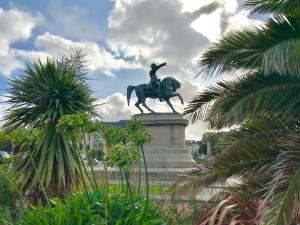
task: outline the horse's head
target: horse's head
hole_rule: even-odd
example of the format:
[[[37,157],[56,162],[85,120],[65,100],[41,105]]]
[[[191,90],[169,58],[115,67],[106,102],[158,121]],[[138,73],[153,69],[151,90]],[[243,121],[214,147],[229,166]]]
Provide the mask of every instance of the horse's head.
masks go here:
[[[172,77],[166,77],[166,78],[162,80],[162,83],[165,88],[170,91],[175,92],[181,87],[181,83],[174,78]]]
[[[171,87],[173,92],[176,92],[178,88],[179,89],[181,87],[181,83],[174,78],[173,79],[173,83],[172,81]]]

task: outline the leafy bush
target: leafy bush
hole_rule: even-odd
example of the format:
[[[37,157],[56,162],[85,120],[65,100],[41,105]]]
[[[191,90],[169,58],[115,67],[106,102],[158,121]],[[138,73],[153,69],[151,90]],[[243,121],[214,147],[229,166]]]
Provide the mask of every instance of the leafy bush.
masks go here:
[[[11,141],[9,135],[8,135],[4,132],[0,131],[0,151],[9,151],[10,149]]]
[[[9,184],[7,179],[10,179],[10,175],[6,172],[5,173],[5,175],[4,177],[2,173],[0,176],[0,224],[2,224],[6,225],[8,221],[11,221],[11,212],[15,207],[14,203],[15,195]],[[7,165],[3,164],[4,165],[0,165],[0,169],[3,174],[4,172],[5,171],[7,171]]]
[[[7,180],[10,176],[7,172],[6,177],[0,175],[0,207],[12,207],[13,205],[14,193],[11,188]],[[3,171],[7,171],[6,165],[0,165],[0,170]]]
[[[18,225],[26,225],[30,224],[41,225],[62,225],[60,224],[69,225],[99,225],[106,224],[105,219],[106,217],[109,225],[121,224],[124,225],[160,225],[165,224],[157,206],[152,202],[148,206],[147,213],[144,209],[146,200],[136,196],[133,201],[132,201],[124,195],[99,193],[90,193],[88,198],[86,194],[75,193],[67,197],[64,202],[57,198],[51,200],[52,207],[45,207],[41,204],[33,208],[29,208],[24,211],[20,218]]]
[[[91,148],[88,152],[90,158],[92,159],[103,160],[104,154],[102,147],[93,147],[95,148]]]

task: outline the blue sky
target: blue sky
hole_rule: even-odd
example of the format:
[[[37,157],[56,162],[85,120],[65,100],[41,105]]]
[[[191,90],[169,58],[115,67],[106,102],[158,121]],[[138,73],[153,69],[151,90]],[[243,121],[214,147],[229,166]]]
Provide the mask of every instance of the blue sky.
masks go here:
[[[22,69],[25,62],[30,62],[38,58],[44,59],[50,55],[58,55],[72,47],[80,47],[86,52],[90,61],[89,70],[90,85],[100,102],[110,102],[98,110],[105,121],[127,119],[137,111],[133,106],[127,107],[125,93],[127,85],[149,82],[148,72],[150,63],[168,62],[168,66],[159,71],[159,77],[173,76],[182,82],[181,93],[187,103],[197,93],[214,81],[206,81],[199,79],[193,79],[195,75],[194,69],[198,58],[211,42],[215,41],[231,29],[236,29],[242,26],[262,23],[257,16],[249,17],[247,13],[241,9],[242,0],[83,0],[0,0],[0,84],[1,94],[5,95],[8,84],[7,80],[12,77],[22,75]],[[203,123],[188,127],[187,136],[191,139],[199,139],[206,129]],[[169,111],[165,104],[149,101],[149,105],[157,111]],[[183,110],[183,106],[175,99],[174,104],[179,111]],[[4,110],[7,106],[4,104],[0,109]]]

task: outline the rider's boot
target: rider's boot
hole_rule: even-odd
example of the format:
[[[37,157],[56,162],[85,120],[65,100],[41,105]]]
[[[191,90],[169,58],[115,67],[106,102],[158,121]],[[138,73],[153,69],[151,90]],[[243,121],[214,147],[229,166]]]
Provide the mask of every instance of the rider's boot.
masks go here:
[[[164,101],[161,96],[161,89],[160,91],[161,87],[159,83],[158,85],[158,91],[159,101],[162,102]]]
[[[160,92],[158,92],[159,100],[161,102],[163,102],[164,101],[161,96]]]

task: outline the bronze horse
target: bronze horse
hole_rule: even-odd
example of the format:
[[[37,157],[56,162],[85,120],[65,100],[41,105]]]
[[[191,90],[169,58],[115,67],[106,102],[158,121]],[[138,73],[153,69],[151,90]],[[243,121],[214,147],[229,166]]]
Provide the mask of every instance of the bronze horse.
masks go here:
[[[130,100],[132,92],[134,89],[138,100],[135,104],[135,105],[140,111],[143,115],[143,111],[139,104],[141,104],[148,110],[152,113],[156,113],[146,105],[146,99],[149,98],[160,98],[165,101],[170,107],[174,113],[177,113],[172,104],[170,101],[170,98],[177,96],[180,100],[183,105],[184,103],[183,99],[180,94],[175,92],[181,87],[180,81],[179,83],[175,78],[169,77],[165,77],[160,83],[160,96],[157,95],[158,91],[156,90],[151,89],[149,84],[142,84],[135,86],[129,85],[127,88],[127,99],[128,105],[130,104]]]

